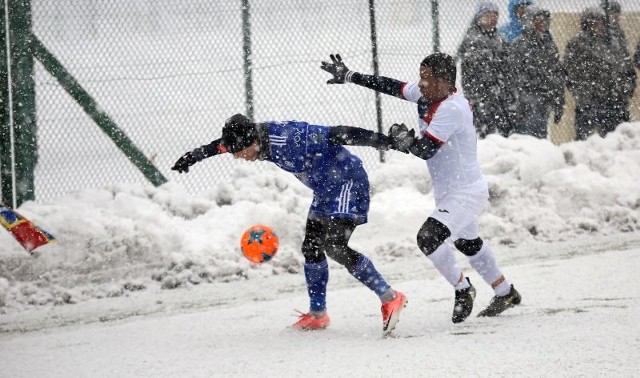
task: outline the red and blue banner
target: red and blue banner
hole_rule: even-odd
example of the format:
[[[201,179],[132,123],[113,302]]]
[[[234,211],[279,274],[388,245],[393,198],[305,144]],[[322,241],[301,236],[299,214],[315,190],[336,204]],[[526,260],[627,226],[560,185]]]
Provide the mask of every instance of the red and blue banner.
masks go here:
[[[39,247],[56,239],[53,236],[35,225],[30,221],[2,203],[0,203],[0,223],[6,230],[10,232],[13,236],[26,250],[30,252]]]

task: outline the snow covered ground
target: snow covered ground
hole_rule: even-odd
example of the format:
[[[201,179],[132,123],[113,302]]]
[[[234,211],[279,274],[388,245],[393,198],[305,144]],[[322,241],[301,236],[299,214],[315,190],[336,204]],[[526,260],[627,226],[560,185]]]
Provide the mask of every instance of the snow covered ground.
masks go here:
[[[480,219],[483,238],[494,246],[504,272],[523,295],[523,304],[492,320],[473,316],[492,298],[491,289],[471,270],[462,255],[457,256],[479,292],[474,313],[465,323],[454,325],[450,320],[454,293],[415,246],[415,234],[433,207],[431,184],[423,161],[398,153],[390,154],[389,163],[370,173],[373,194],[369,223],[356,229],[351,245],[369,256],[392,285],[406,293],[410,301],[392,338],[382,339],[378,299],[343,270],[332,263],[328,302],[333,325],[324,332],[296,333],[286,327],[294,322],[293,309],[308,310],[299,247],[311,194],[289,174],[262,165],[240,164],[232,182],[211,183],[211,191],[199,197],[187,195],[181,186],[171,182],[159,188],[126,185],[76,192],[49,202],[24,204],[18,211],[58,237],[57,242],[40,248],[35,256],[29,256],[6,232],[0,233],[0,377],[188,377],[314,376],[325,377],[430,376],[635,376],[640,366],[636,356],[640,346],[640,296],[635,289],[635,271],[640,262],[640,123],[624,124],[610,136],[556,146],[546,141],[517,135],[507,139],[495,135],[479,142],[480,161],[491,187],[491,205]],[[254,223],[270,224],[280,236],[281,247],[275,260],[257,267],[241,257],[237,245],[242,231]],[[187,178],[207,169],[206,162],[193,167]]]

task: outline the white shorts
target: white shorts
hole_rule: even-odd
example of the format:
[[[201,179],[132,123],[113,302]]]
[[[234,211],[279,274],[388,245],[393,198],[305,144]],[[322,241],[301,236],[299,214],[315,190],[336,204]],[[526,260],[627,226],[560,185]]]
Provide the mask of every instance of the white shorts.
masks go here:
[[[470,240],[478,238],[478,217],[488,204],[488,198],[484,195],[475,195],[474,194],[449,194],[440,200],[436,202],[436,209],[432,212],[430,216],[447,226],[451,233],[450,239],[454,241],[460,238]]]

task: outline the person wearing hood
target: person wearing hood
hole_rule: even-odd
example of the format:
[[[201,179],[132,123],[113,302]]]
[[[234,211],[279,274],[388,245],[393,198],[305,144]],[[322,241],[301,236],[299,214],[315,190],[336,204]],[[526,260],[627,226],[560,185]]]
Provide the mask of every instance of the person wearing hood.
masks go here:
[[[534,4],[532,0],[510,0],[508,6],[509,22],[503,25],[498,29],[500,33],[510,45],[512,43],[522,34],[522,23],[521,21],[524,15],[527,6]]]
[[[461,78],[462,88],[473,109],[475,126],[479,137],[484,138],[489,134],[497,132],[506,137],[513,131],[511,119],[515,113],[515,108],[508,108],[513,102],[509,91],[507,59],[507,44],[503,37],[496,31],[496,27],[498,19],[498,7],[492,2],[482,2],[477,5],[474,18],[458,50],[456,58],[461,61]]]
[[[515,92],[517,115],[515,124],[517,133],[531,135],[540,138],[547,138],[547,125],[550,112],[553,111],[555,125],[559,122],[564,112],[565,99],[564,94],[565,74],[560,62],[558,49],[549,32],[550,12],[535,6],[528,6],[523,19],[523,34],[517,38],[511,47],[510,57],[510,65],[513,70],[513,88]]]
[[[596,130],[603,137],[616,128],[618,124],[629,118],[627,109],[621,109],[621,99],[630,98],[635,87],[635,72],[629,61],[621,60],[622,53],[620,47],[615,43],[610,43],[607,39],[605,28],[606,19],[602,8],[586,8],[581,14],[580,23],[581,32],[569,41],[565,50],[564,65],[567,72],[567,86],[575,100],[576,106],[575,128],[577,140],[583,140]]]

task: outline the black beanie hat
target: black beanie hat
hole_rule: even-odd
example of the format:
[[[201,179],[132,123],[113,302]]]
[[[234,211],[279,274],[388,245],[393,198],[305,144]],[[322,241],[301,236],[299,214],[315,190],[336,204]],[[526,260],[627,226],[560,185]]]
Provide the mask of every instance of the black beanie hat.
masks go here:
[[[229,152],[234,153],[238,152],[250,146],[257,138],[257,132],[254,124],[248,118],[241,114],[236,114],[226,120],[222,132],[222,142]]]

